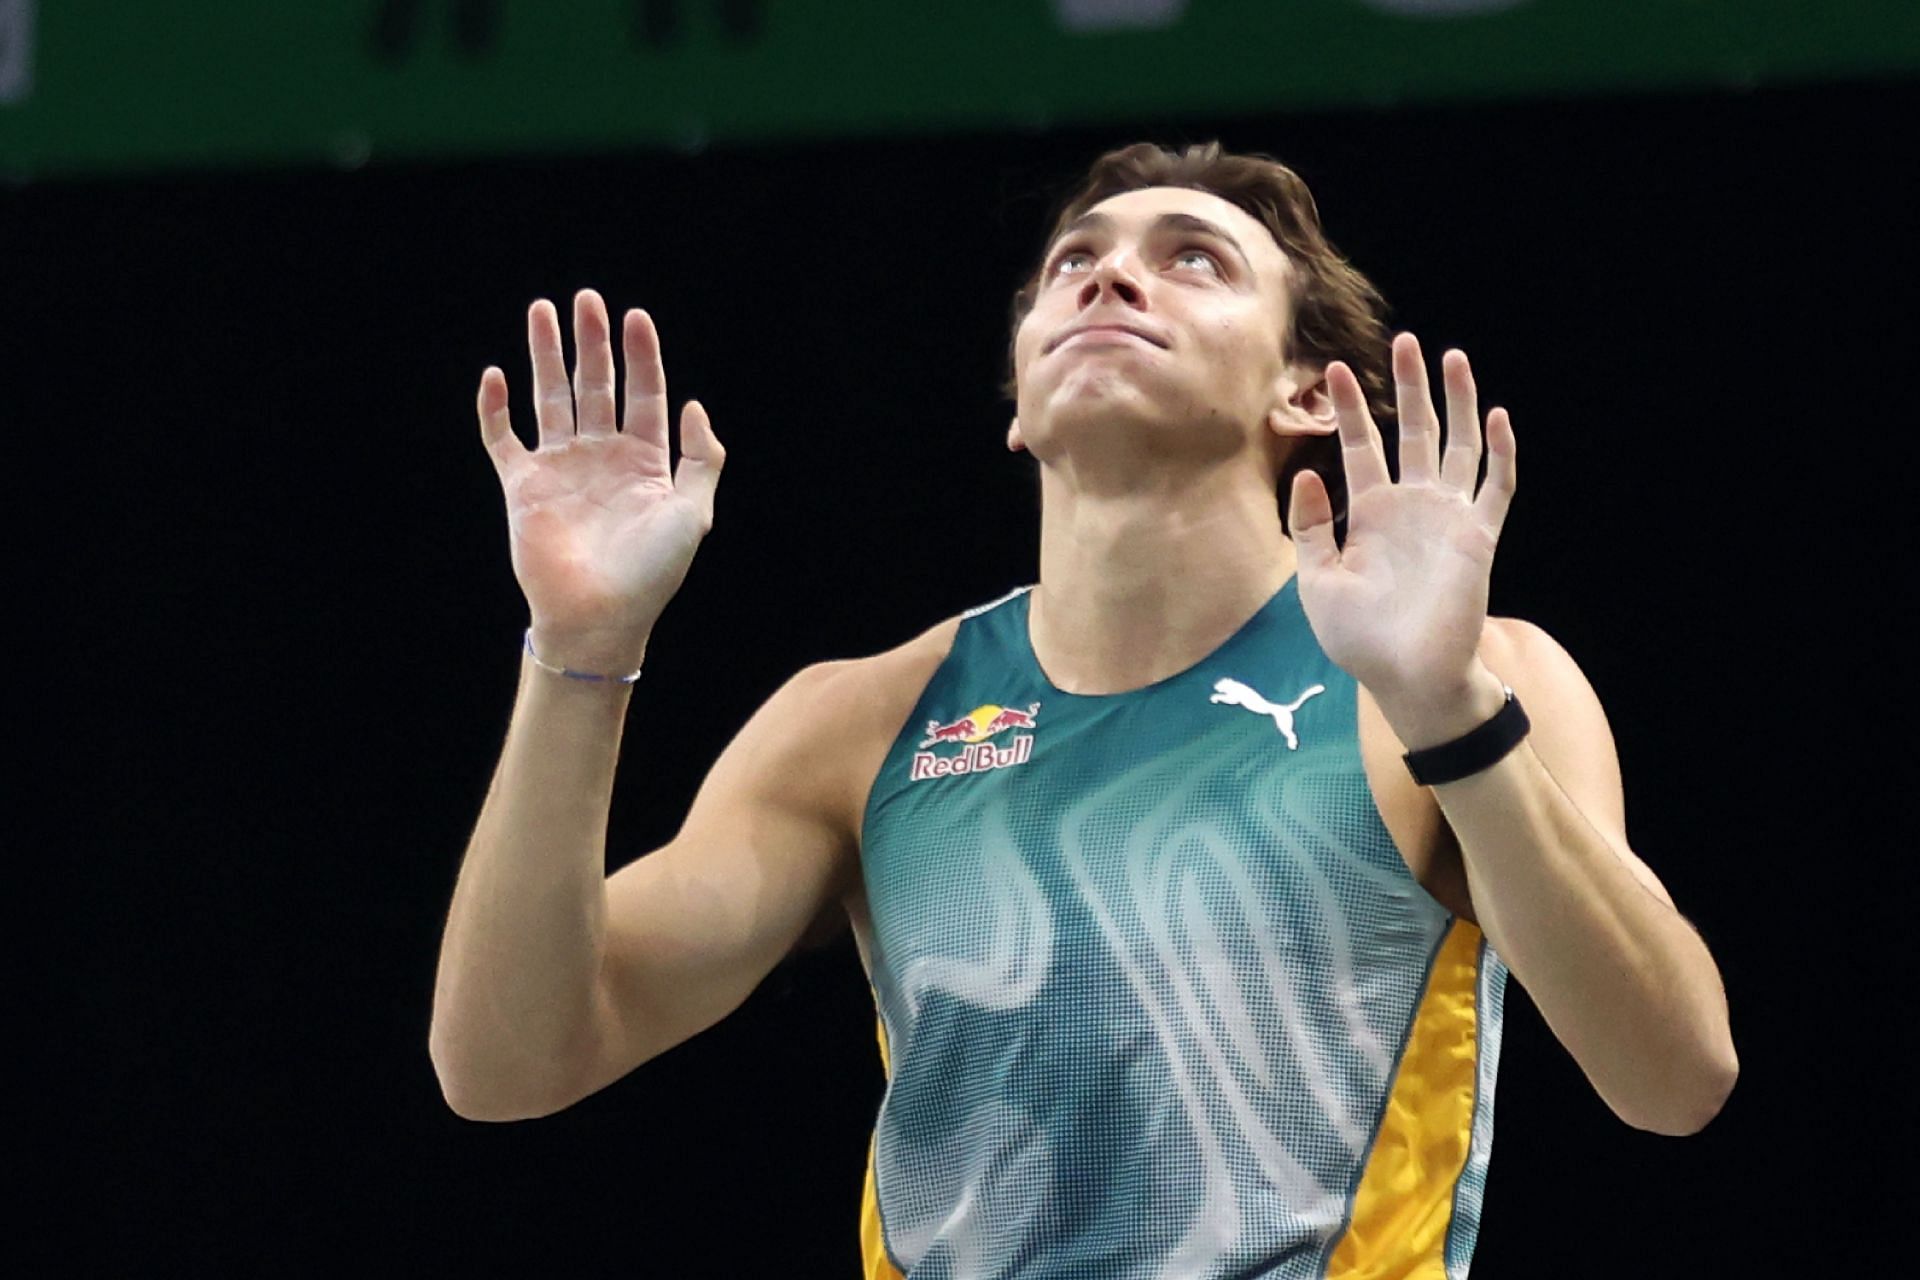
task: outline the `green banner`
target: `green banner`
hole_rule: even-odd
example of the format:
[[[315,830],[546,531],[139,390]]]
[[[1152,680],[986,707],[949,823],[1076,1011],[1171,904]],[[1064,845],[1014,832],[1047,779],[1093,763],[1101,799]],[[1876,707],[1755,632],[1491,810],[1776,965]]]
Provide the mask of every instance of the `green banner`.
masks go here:
[[[1864,78],[1920,72],[1920,7],[1911,0],[790,0],[348,0],[330,4],[235,0],[0,0],[0,173],[15,180],[70,174],[270,163],[359,165],[369,159],[543,152],[963,128],[1017,128],[1291,109]]]

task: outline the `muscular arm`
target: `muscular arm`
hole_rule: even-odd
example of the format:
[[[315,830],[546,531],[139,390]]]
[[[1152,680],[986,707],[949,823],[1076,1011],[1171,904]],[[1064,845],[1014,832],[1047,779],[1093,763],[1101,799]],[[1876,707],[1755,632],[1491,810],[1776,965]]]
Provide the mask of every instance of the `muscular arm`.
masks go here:
[[[524,1119],[560,1110],[705,1028],[737,1006],[839,894],[853,865],[840,776],[809,747],[843,664],[808,668],[773,695],[717,761],[674,841],[605,877],[606,824],[628,693],[542,673],[523,660],[521,690],[500,763],[463,863],[446,927],[436,984],[430,1051],[448,1103],[469,1119]]]
[[[1698,933],[1680,916],[1661,881],[1627,846],[1619,771],[1611,734],[1597,698],[1570,658],[1540,629],[1509,619],[1489,620],[1480,684],[1447,705],[1387,710],[1402,740],[1417,746],[1446,741],[1487,718],[1501,704],[1501,681],[1512,686],[1534,725],[1531,736],[1491,769],[1432,789],[1461,847],[1473,908],[1487,937],[1610,1108],[1635,1127],[1673,1136],[1697,1132],[1718,1112],[1738,1073],[1726,999],[1716,965]]]
[[[604,841],[612,784],[629,694],[627,688],[572,682],[539,671],[523,656],[519,693],[500,759],[458,876],[438,963],[429,1047],[444,1092],[453,1110],[472,1119],[537,1114],[550,1092],[554,1065],[577,1053],[589,1034],[604,928]]]

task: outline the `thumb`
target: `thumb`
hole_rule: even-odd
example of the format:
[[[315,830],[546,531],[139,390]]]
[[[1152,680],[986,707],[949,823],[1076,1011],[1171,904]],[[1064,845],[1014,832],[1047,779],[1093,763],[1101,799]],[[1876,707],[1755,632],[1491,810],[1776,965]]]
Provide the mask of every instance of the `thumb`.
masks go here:
[[[1315,471],[1303,469],[1293,478],[1288,515],[1288,529],[1296,550],[1296,560],[1299,571],[1304,573],[1330,570],[1339,564],[1340,554],[1335,538],[1331,503],[1324,483]]]
[[[711,526],[715,490],[725,459],[725,450],[714,433],[707,413],[698,401],[688,401],[682,411],[680,429],[681,456],[674,473],[674,485],[676,492],[694,502],[707,525]]]

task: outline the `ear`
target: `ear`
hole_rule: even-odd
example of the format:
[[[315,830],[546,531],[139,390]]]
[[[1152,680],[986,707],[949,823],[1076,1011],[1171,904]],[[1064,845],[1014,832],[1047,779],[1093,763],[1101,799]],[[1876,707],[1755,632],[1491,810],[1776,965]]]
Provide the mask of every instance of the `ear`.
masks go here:
[[[1006,439],[1009,452],[1020,452],[1026,450],[1026,446],[1020,432],[1019,420],[1016,416],[1011,419]]]
[[[1337,413],[1322,371],[1306,370],[1293,375],[1284,374],[1276,384],[1276,403],[1267,416],[1268,428],[1278,436],[1324,436],[1336,434],[1338,430]],[[1296,384],[1295,375],[1306,380]]]

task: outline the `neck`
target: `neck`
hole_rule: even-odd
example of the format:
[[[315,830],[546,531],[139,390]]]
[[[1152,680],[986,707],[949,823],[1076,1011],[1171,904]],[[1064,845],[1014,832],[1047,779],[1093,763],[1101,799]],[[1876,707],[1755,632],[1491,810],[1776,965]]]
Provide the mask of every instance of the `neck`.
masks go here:
[[[1272,489],[1237,468],[1224,468],[1146,493],[1092,494],[1072,491],[1044,466],[1040,583],[1031,596],[1030,635],[1037,660],[1053,684],[1069,693],[1096,694],[1134,690],[1188,669],[1231,637],[1294,574],[1294,547],[1283,534]]]

